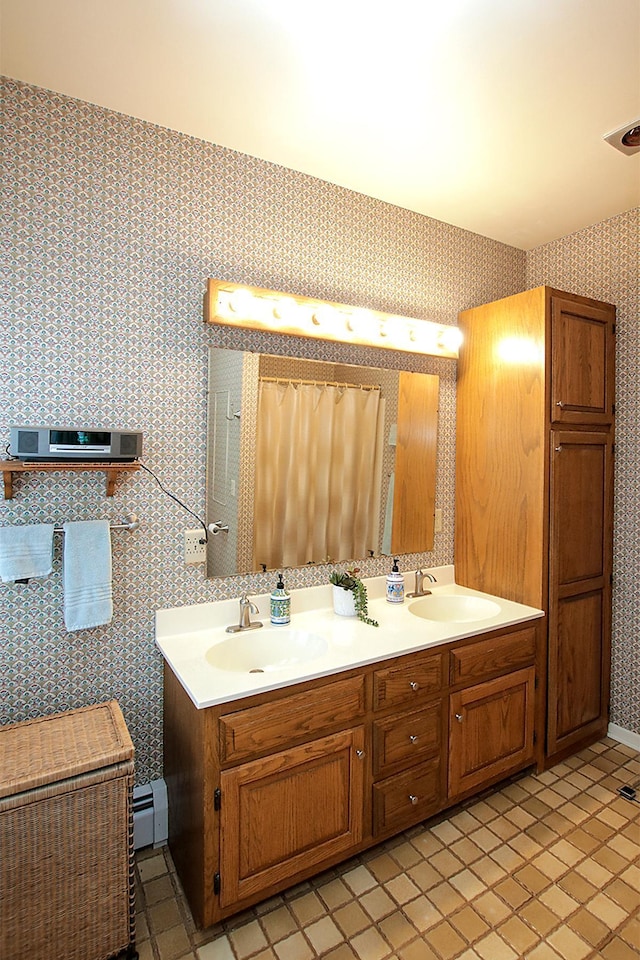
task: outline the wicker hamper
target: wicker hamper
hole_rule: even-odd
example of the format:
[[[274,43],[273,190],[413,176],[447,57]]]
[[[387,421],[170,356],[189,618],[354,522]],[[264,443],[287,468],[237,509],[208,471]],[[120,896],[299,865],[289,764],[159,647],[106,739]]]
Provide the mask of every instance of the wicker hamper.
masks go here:
[[[133,874],[133,744],[116,700],[20,723],[0,727],[0,959],[5,960],[101,960],[124,953],[136,958]]]

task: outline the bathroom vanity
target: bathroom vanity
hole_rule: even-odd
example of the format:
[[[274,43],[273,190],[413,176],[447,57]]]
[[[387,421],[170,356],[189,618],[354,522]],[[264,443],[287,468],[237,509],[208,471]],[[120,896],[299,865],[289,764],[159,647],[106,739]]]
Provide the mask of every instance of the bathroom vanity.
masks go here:
[[[384,578],[368,580],[370,614],[381,622],[378,629],[332,613],[329,585],[293,592],[291,628],[268,627],[240,635],[225,633],[224,625],[237,621],[237,600],[158,612],[157,642],[165,658],[164,750],[169,803],[169,842],[176,867],[198,925],[207,926],[316,873],[427,818],[534,762],[536,661],[543,611],[456,586],[451,567],[434,570],[439,582],[432,595],[395,606],[384,602]],[[261,611],[267,610],[266,598],[256,598]]]

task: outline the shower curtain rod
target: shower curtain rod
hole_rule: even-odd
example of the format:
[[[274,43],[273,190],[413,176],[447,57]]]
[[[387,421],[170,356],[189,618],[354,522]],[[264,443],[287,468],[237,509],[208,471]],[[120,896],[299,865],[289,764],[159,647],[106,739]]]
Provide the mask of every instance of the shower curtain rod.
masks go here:
[[[365,390],[379,390],[382,388],[377,384],[359,384],[344,382],[321,381],[301,379],[261,376],[259,378],[259,382],[272,382],[285,384],[342,387]]]

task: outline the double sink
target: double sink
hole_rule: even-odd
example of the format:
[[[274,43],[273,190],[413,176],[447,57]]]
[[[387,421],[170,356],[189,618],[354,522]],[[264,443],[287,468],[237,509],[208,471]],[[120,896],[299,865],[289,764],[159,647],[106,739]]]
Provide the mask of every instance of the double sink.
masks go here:
[[[307,663],[325,655],[328,649],[328,641],[324,636],[308,630],[279,627],[266,633],[236,634],[212,646],[206,653],[206,661],[217,670],[254,673],[279,671]],[[463,623],[481,621],[496,616],[500,611],[500,605],[494,601],[480,596],[439,593],[414,599],[407,606],[408,612],[424,620],[442,623]]]
[[[333,613],[331,584],[292,590],[292,619],[290,625],[269,625],[269,593],[250,597],[260,610],[254,618],[263,621],[263,629],[227,634],[226,627],[239,622],[238,598],[160,610],[156,614],[156,642],[166,662],[197,708],[201,709],[381,661],[452,641],[512,626],[544,615],[542,611],[455,584],[453,565],[432,568],[430,573],[436,581],[429,595],[406,599],[403,604],[387,603],[384,576],[366,579],[370,616],[379,622],[379,628],[364,624],[356,617],[344,617]]]

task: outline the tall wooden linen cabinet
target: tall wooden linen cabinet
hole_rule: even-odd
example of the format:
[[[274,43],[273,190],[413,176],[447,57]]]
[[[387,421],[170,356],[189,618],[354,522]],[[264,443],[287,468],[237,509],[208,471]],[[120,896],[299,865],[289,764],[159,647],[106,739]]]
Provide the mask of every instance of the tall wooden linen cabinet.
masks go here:
[[[462,584],[546,610],[537,667],[539,696],[538,729],[546,734],[537,741],[538,766],[549,766],[606,734],[608,724],[610,672],[613,483],[615,307],[544,286],[460,313],[459,322],[464,337],[458,365],[455,554],[456,578]]]

